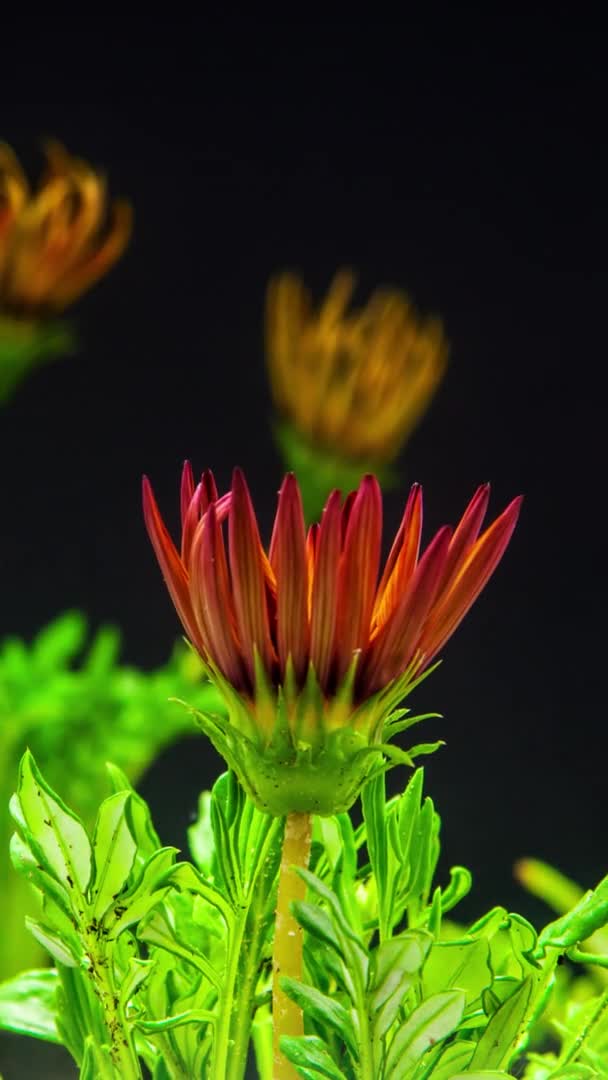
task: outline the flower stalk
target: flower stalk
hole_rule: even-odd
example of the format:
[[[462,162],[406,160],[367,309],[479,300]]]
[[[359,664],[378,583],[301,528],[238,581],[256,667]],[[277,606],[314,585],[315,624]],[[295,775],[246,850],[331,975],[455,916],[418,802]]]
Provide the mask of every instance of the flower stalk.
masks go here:
[[[302,1010],[281,989],[281,978],[286,976],[296,979],[302,979],[303,936],[302,930],[291,911],[292,901],[305,900],[306,884],[297,872],[297,868],[308,869],[311,842],[312,816],[307,813],[289,813],[286,819],[279,878],[273,957],[272,1007],[273,1015],[273,1080],[297,1080],[298,1072],[281,1053],[280,1042],[282,1036],[298,1036],[304,1033]]]

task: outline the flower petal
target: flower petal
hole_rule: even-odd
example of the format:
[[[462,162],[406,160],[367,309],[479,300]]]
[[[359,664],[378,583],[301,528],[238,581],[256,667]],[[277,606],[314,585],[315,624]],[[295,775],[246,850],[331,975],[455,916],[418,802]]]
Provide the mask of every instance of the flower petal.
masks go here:
[[[486,584],[501,558],[509,542],[518,519],[523,497],[519,496],[513,500],[505,510],[482,535],[474,545],[449,588],[443,592],[436,607],[431,613],[420,640],[419,646],[428,662],[436,655],[460,623]]]
[[[452,537],[444,571],[444,577],[440,589],[441,593],[450,586],[451,581],[455,578],[477,539],[486,513],[490,494],[490,484],[484,484],[479,486],[467,507]]]
[[[232,503],[229,516],[229,554],[237,629],[250,679],[254,680],[254,652],[256,648],[263,665],[270,675],[275,658],[270,636],[264,564],[267,560],[261,544],[256,518],[246,482],[240,468],[233,471],[232,494]]]
[[[180,490],[180,507],[182,530],[184,527],[186,517],[195,489],[195,485],[192,467],[190,461],[186,460],[183,465]]]
[[[144,516],[145,524],[166,584],[180,619],[188,636],[199,651],[204,654],[204,644],[197,626],[190,597],[188,575],[161,517],[148,478],[144,476],[142,486]]]
[[[382,498],[379,484],[373,475],[363,477],[350,510],[340,562],[337,607],[338,630],[337,634],[338,682],[343,678],[351,664],[354,652],[366,648],[369,642],[371,618],[374,604],[380,556],[382,525]]]
[[[231,600],[230,582],[224,542],[215,504],[211,503],[193,545],[190,565],[192,588],[193,606],[199,622],[204,629],[204,635],[208,643],[209,654],[226,677],[236,689],[253,689],[246,684],[245,672],[235,628],[235,618]]]
[[[311,663],[321,687],[326,690],[332,666],[336,628],[338,577],[338,569],[341,546],[341,499],[339,491],[333,491],[328,498],[319,526],[312,586],[311,607],[311,636],[310,653]]]
[[[420,544],[423,511],[422,502],[422,489],[419,484],[414,484],[411,488],[402,520],[387,560],[386,565],[377,592],[377,596],[372,619],[373,634],[386,622],[392,611],[405,591],[417,564]]]
[[[308,590],[305,528],[301,496],[295,476],[288,473],[281,487],[270,549],[270,562],[276,578],[277,628],[278,653],[282,678],[289,655],[292,659],[296,678],[306,676],[309,638],[307,613]]]
[[[448,551],[452,530],[445,525],[436,534],[418,564],[407,589],[373,642],[361,671],[361,682],[366,694],[370,694],[386,685],[405,670],[419,648],[420,632],[437,593]]]

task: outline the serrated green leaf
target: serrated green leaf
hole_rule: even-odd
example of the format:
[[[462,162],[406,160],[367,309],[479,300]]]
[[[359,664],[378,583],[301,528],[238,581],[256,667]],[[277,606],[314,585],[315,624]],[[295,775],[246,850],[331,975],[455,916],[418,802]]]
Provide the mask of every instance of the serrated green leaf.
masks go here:
[[[357,1051],[356,1037],[350,1013],[340,1002],[322,993],[315,988],[288,977],[282,977],[279,983],[287,995],[292,998],[305,1014],[323,1025],[332,1029],[347,1046],[352,1054],[356,1057]]]
[[[63,885],[84,895],[90,881],[92,864],[91,848],[88,837],[80,819],[65,806],[44,780],[30,752],[26,751],[21,761],[18,790],[19,809],[28,831],[34,841],[47,870]]]
[[[60,1041],[55,1023],[56,1005],[57,973],[53,968],[25,972],[6,982],[0,984],[0,1028],[17,1034],[29,1036],[55,1043]]]
[[[515,1048],[517,1036],[529,1006],[534,984],[533,976],[528,976],[519,987],[499,1008],[490,1020],[477,1046],[471,1065],[478,1070],[482,1068],[498,1068],[508,1064]]]
[[[433,996],[422,1003],[411,1015],[395,1036],[388,1051],[385,1070],[386,1080],[404,1080],[408,1072],[422,1057],[428,1049],[447,1036],[456,1028],[462,1017],[465,1005],[465,994],[459,991],[448,991]]]
[[[332,1058],[321,1039],[311,1034],[298,1037],[282,1036],[280,1043],[281,1050],[291,1063],[297,1067],[303,1067],[311,1071],[311,1075],[315,1077],[325,1077],[329,1080],[347,1080],[345,1075]]]
[[[91,891],[92,906],[90,910],[92,918],[100,920],[114,901],[127,881],[132,868],[136,852],[136,845],[130,829],[126,814],[131,797],[130,792],[123,792],[111,796],[103,802],[99,810],[93,840],[93,851],[95,870],[95,877]]]

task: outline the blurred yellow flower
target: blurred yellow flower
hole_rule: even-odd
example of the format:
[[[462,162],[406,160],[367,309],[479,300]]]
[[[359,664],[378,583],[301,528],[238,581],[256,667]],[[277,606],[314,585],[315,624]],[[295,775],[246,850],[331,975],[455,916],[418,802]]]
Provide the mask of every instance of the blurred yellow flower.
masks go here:
[[[114,201],[108,218],[108,200],[105,179],[84,161],[69,155],[59,143],[52,141],[46,145],[47,168],[37,191],[32,192],[16,157],[9,146],[0,142],[0,316],[30,320],[55,314],[63,310],[102,276],[124,251],[131,233],[131,210],[129,204],[121,200]]]
[[[266,315],[266,347],[272,394],[280,414],[311,445],[345,459],[383,464],[393,460],[426,409],[444,373],[448,349],[441,325],[437,319],[420,320],[405,294],[397,289],[378,289],[362,309],[348,311],[356,280],[349,270],[337,273],[321,306],[315,310],[309,292],[298,277],[287,272],[274,278],[268,287]]]

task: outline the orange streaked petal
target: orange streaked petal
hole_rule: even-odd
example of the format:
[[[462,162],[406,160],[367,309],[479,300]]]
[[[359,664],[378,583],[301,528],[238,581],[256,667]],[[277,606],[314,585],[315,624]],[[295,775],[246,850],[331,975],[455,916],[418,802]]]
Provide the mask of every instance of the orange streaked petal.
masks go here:
[[[443,593],[435,610],[431,613],[418,645],[429,661],[436,655],[460,623],[486,584],[501,558],[510,540],[518,519],[523,497],[519,496],[512,501],[505,510],[480,537],[471,550],[452,585]]]
[[[256,517],[244,476],[240,468],[233,471],[232,500],[229,517],[229,554],[237,629],[250,679],[254,682],[254,649],[256,648],[267,672],[271,673],[274,660],[274,653],[270,636],[264,564],[267,560],[261,544]]]
[[[307,613],[308,623],[310,627],[312,604],[312,592],[316,557],[318,546],[319,524],[314,522],[309,528],[306,537],[306,559],[308,588],[307,597]]]
[[[423,516],[422,489],[419,484],[414,484],[410,491],[402,520],[387,560],[386,565],[377,592],[377,597],[372,618],[372,632],[375,633],[387,620],[406,588],[416,567],[419,553]]]
[[[437,593],[449,547],[452,529],[445,525],[436,534],[420,560],[404,595],[394,608],[387,622],[383,625],[371,646],[361,676],[367,694],[385,685],[405,670],[419,648],[420,632]]]
[[[148,478],[144,476],[142,488],[144,516],[145,524],[166,584],[177,612],[188,636],[199,651],[204,655],[205,649],[194,615],[189,590],[189,581],[187,573],[159,512]]]
[[[441,585],[441,593],[445,589],[449,589],[451,580],[456,577],[463,563],[477,540],[487,509],[490,493],[490,484],[484,484],[479,486],[467,507],[453,535],[444,571],[444,578]]]
[[[345,675],[352,662],[353,653],[357,650],[366,648],[369,640],[371,619],[376,589],[380,557],[382,526],[382,498],[379,484],[374,476],[368,474],[362,480],[350,510],[340,562],[337,607],[338,628],[336,641],[338,661],[338,682]]]
[[[278,656],[283,674],[288,657],[292,657],[296,677],[301,678],[306,674],[308,655],[308,590],[305,527],[301,496],[295,476],[289,473],[285,478],[281,488],[270,550],[270,560],[276,579]]]
[[[328,498],[319,527],[312,587],[311,612],[311,661],[321,687],[325,687],[331,671],[335,642],[338,577],[338,569],[341,546],[341,499],[339,491],[333,491]]]

